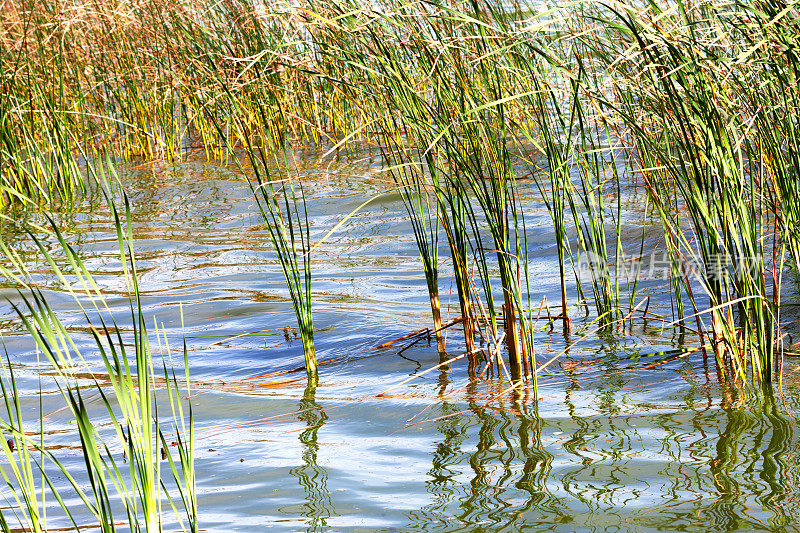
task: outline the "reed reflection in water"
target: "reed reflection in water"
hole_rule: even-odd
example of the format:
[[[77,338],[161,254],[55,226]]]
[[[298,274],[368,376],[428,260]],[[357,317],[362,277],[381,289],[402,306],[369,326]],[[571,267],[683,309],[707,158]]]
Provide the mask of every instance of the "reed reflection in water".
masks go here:
[[[306,428],[300,433],[301,455],[302,464],[290,469],[290,474],[297,478],[305,493],[305,502],[300,506],[299,513],[305,518],[306,532],[327,531],[327,519],[335,515],[334,508],[328,488],[328,475],[324,467],[320,466],[317,461],[317,455],[319,450],[318,433],[328,419],[324,409],[316,400],[316,394],[317,384],[316,380],[310,380],[299,403],[297,415],[298,420],[305,422]]]
[[[797,441],[792,422],[774,397],[743,404],[740,397],[722,405],[697,401],[699,389],[690,390],[684,404],[697,406],[696,410],[668,410],[666,405],[642,404],[635,410],[615,384],[607,381],[607,390],[590,392],[597,412],[586,414],[586,394],[575,381],[565,392],[567,417],[542,418],[537,412],[524,409],[526,402],[490,405],[470,398],[465,405],[444,400],[428,417],[439,436],[434,447],[426,487],[431,503],[407,514],[410,523],[403,530],[416,531],[672,530],[677,531],[791,531],[800,509],[793,489],[798,486]]]

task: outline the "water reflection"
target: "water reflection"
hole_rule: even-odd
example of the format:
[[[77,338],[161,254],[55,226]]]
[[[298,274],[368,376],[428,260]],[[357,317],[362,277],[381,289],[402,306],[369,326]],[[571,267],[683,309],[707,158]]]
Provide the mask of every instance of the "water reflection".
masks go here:
[[[518,427],[519,451],[524,462],[522,468],[522,474],[514,486],[529,493],[528,500],[519,514],[523,515],[533,511],[540,507],[545,508],[551,513],[557,516],[562,514],[558,504],[547,489],[547,480],[550,473],[553,456],[545,450],[541,438],[543,420],[534,412],[532,416],[521,413],[517,417]]]
[[[724,422],[715,446],[715,453],[709,464],[715,500],[702,513],[716,529],[729,531],[734,529],[761,527],[784,528],[795,523],[794,516],[786,508],[785,503],[793,503],[789,497],[793,488],[797,486],[797,465],[787,462],[796,448],[792,425],[781,412],[772,395],[768,394],[758,408],[745,409],[734,406],[723,408]],[[756,501],[761,509],[751,507]]]
[[[458,414],[459,406],[444,402],[436,411],[434,416],[441,417],[435,425],[442,438],[436,443],[433,453],[431,469],[427,473],[428,478],[425,483],[426,489],[431,499],[431,503],[419,510],[411,512],[413,524],[409,529],[413,531],[425,531],[446,528],[449,507],[458,496],[458,490],[461,483],[460,478],[463,470],[460,464],[463,454],[461,447],[467,436]]]
[[[565,379],[564,404],[567,417],[542,419],[529,401],[482,403],[467,396],[466,405],[442,401],[430,418],[438,436],[431,451],[431,464],[425,484],[431,503],[407,514],[409,531],[512,531],[544,528],[564,531],[621,529],[690,530],[698,528],[716,531],[785,530],[793,528],[799,508],[793,492],[798,485],[797,442],[792,423],[780,403],[769,397],[743,405],[740,398],[731,396],[732,403],[707,403],[708,387],[692,386],[670,402],[632,402],[623,385],[602,375],[603,385],[586,392],[576,379]],[[674,409],[673,405],[697,406],[690,409]]]
[[[782,413],[774,398],[770,396],[764,408],[764,414],[771,427],[771,434],[766,447],[762,453],[762,467],[760,476],[770,490],[758,499],[772,515],[769,520],[771,527],[786,526],[794,523],[793,517],[787,513],[783,504],[791,495],[792,488],[798,487],[798,470],[786,461],[792,454],[794,446],[794,437],[793,426]]]
[[[432,452],[431,467],[427,473],[426,489],[431,498],[430,504],[409,514],[410,524],[403,530],[422,531],[485,530],[489,531],[502,530],[516,531],[534,524],[561,520],[566,514],[547,486],[553,457],[544,447],[541,436],[544,425],[529,398],[522,396],[512,400],[509,405],[481,405],[473,382],[469,388],[467,410],[455,403],[443,402],[432,415],[439,437]]]
[[[319,450],[318,433],[328,419],[327,415],[321,405],[316,402],[316,393],[317,385],[316,380],[309,380],[298,408],[298,419],[306,423],[306,429],[301,432],[299,438],[302,451],[302,465],[290,469],[290,474],[297,478],[305,493],[305,500],[300,509],[300,514],[305,518],[306,530],[310,532],[325,531],[327,527],[327,520],[334,515],[334,508],[328,488],[328,475],[325,469],[317,463],[317,455]]]

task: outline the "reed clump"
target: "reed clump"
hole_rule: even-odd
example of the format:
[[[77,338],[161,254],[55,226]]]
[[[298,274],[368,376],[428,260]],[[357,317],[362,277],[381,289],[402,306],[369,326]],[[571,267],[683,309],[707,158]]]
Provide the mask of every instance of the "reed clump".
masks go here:
[[[431,301],[434,329],[438,331],[438,239],[446,240],[462,316],[466,351],[476,353],[476,338],[490,343],[493,357],[506,351],[511,378],[535,377],[531,302],[542,297],[531,288],[525,214],[517,201],[520,177],[532,177],[553,222],[560,277],[560,319],[566,335],[580,307],[604,328],[613,331],[635,308],[638,278],[627,278],[621,267],[631,255],[642,255],[641,243],[623,243],[623,190],[642,187],[670,257],[677,328],[695,328],[702,342],[739,381],[771,382],[784,351],[781,312],[785,272],[800,263],[798,188],[797,2],[618,2],[606,5],[585,2],[552,9],[522,2],[459,1],[358,3],[350,1],[275,3],[246,0],[133,0],[125,3],[15,0],[7,3],[0,18],[3,92],[0,98],[0,145],[3,204],[62,202],[80,194],[87,179],[81,166],[106,152],[126,160],[149,158],[179,159],[190,149],[204,150],[209,157],[227,158],[241,149],[263,169],[262,157],[278,162],[289,147],[302,145],[347,150],[376,145],[392,170],[412,218]],[[295,222],[304,223],[304,202],[299,186],[277,212],[272,177],[254,177],[267,222],[296,213]],[[303,288],[311,275],[302,243],[308,244],[308,230],[289,231],[282,263]],[[292,295],[298,319],[311,315],[308,289]],[[591,257],[588,270],[581,268],[581,257]],[[708,267],[723,264],[712,276]]]
[[[164,365],[162,373],[155,370],[151,339],[143,312],[132,242],[131,218],[127,197],[120,212],[108,195],[130,307],[130,325],[123,329],[107,304],[101,288],[54,221],[49,219],[49,229],[57,244],[53,249],[32,233],[28,234],[51,273],[74,299],[91,332],[97,359],[92,363],[76,334],[49,304],[43,290],[32,283],[27,264],[0,238],[0,251],[4,259],[0,272],[5,282],[17,286],[17,295],[8,301],[33,342],[36,358],[44,364],[39,380],[38,427],[32,427],[27,393],[17,387],[15,368],[21,365],[6,353],[1,382],[5,409],[0,418],[0,449],[10,470],[3,468],[4,494],[16,503],[11,513],[0,511],[0,526],[5,530],[47,531],[57,527],[76,527],[89,517],[93,526],[107,533],[118,530],[159,531],[168,525],[187,531],[198,531],[194,465],[194,426],[192,409],[183,396],[189,393],[188,351],[183,345],[184,374],[180,379]],[[53,432],[44,428],[44,420],[62,412],[72,422],[85,467],[81,472],[66,466],[63,447],[52,441]],[[53,414],[45,411],[41,399],[43,386],[60,397],[62,403]],[[104,179],[109,166],[98,168],[98,179]],[[53,515],[51,501],[62,514]]]

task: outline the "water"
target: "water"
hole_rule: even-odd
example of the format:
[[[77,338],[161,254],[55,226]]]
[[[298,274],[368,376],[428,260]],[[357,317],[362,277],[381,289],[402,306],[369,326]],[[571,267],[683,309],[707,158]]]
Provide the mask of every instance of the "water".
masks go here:
[[[365,199],[382,194],[321,245],[314,259],[314,320],[321,377],[318,388],[306,388],[304,372],[286,373],[303,365],[302,344],[293,335],[294,317],[283,279],[246,183],[233,169],[200,162],[125,171],[122,182],[134,206],[134,228],[146,317],[162,326],[173,347],[187,336],[198,444],[196,464],[201,528],[206,531],[256,530],[295,531],[713,531],[797,530],[798,443],[794,418],[798,410],[798,364],[787,361],[784,395],[762,403],[718,384],[716,366],[696,352],[653,368],[644,368],[684,341],[639,322],[615,335],[590,334],[540,376],[538,411],[531,391],[501,394],[508,384],[492,378],[469,384],[464,360],[422,375],[441,360],[434,347],[422,342],[400,353],[403,343],[378,351],[372,347],[428,325],[429,304],[411,230],[399,200],[372,159],[339,161],[312,156],[296,170],[305,176],[315,239],[322,236]],[[95,199],[60,222],[105,289],[123,330],[130,323],[116,244],[103,203]],[[525,206],[532,254],[533,301],[559,302],[557,267],[546,209],[532,200]],[[39,385],[30,348],[17,321],[3,319],[4,337],[29,404],[35,404]],[[41,264],[35,277],[74,332],[89,361],[95,360],[83,319]],[[64,443],[62,461],[79,473],[82,457],[73,437],[74,429],[54,411],[58,398],[45,383],[46,428]],[[536,335],[537,361],[544,362],[567,346],[558,326],[552,332],[542,324]],[[662,282],[640,286],[640,297],[652,296],[652,311],[669,315],[670,301]],[[446,317],[455,317],[457,304],[445,260],[441,285]],[[640,199],[630,192],[626,233],[640,237],[635,208]],[[464,343],[454,327],[448,331],[448,353],[459,355]],[[30,243],[19,235],[17,246],[37,266]],[[420,376],[382,398],[375,396],[412,375]],[[13,316],[8,304],[2,305],[3,318]],[[171,364],[180,367],[180,356],[173,354]],[[2,294],[18,300],[6,285]]]

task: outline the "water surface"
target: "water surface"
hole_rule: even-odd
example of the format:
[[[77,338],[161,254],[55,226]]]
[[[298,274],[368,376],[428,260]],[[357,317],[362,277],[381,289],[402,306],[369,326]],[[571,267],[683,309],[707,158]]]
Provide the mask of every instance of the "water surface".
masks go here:
[[[198,442],[197,471],[201,528],[206,531],[256,530],[295,531],[720,531],[797,530],[799,467],[794,415],[798,412],[798,364],[787,360],[783,396],[757,401],[719,384],[717,368],[698,352],[649,369],[668,350],[693,344],[640,321],[614,334],[590,334],[539,376],[538,407],[532,390],[500,394],[509,385],[492,376],[470,384],[464,359],[422,376],[380,398],[378,393],[441,362],[438,352],[426,342],[376,351],[373,346],[430,325],[427,293],[410,226],[401,202],[373,158],[325,159],[310,155],[297,170],[305,178],[314,238],[319,238],[366,199],[381,194],[326,241],[314,256],[314,322],[321,377],[317,387],[306,387],[304,372],[287,372],[303,365],[302,344],[293,334],[294,317],[288,293],[246,181],[234,168],[194,160],[177,165],[150,165],[123,172],[122,181],[134,207],[134,231],[145,315],[163,328],[174,347],[187,337]],[[58,220],[106,290],[122,329],[130,324],[116,241],[103,202],[96,198]],[[558,271],[547,210],[534,200],[533,186],[522,185],[531,256],[532,301],[559,301]],[[37,268],[47,298],[72,327],[91,361],[91,341],[72,302],[36,260],[29,242],[20,234],[17,245]],[[20,383],[32,403],[39,389],[34,357],[18,323],[8,317],[3,327],[8,349],[19,366]],[[541,364],[568,345],[558,326],[551,330],[542,322],[536,334],[536,358]],[[639,286],[639,298],[652,297],[651,311],[669,315],[671,307],[666,286],[653,280]],[[456,317],[457,303],[443,247],[441,295],[447,317]],[[627,195],[626,235],[641,237],[635,190]],[[72,428],[55,413],[47,419],[48,428],[69,444]],[[446,338],[449,355],[463,353],[463,340],[453,327]],[[65,462],[80,471],[81,453],[74,447],[65,449]],[[2,305],[3,316],[12,317],[9,305]],[[180,367],[181,356],[173,354],[171,363]],[[583,313],[574,310],[577,327]]]

